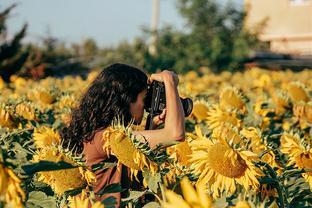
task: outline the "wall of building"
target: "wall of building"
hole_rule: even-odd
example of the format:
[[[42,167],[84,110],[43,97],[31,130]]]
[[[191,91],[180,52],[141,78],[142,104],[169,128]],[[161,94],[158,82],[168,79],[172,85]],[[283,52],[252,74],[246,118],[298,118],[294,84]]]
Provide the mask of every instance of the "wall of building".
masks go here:
[[[269,41],[271,46],[271,50],[279,52],[301,54],[312,54],[312,0],[245,0],[245,7],[248,14],[245,23],[247,27],[252,29],[256,24],[266,19],[266,25],[260,37],[262,41]]]

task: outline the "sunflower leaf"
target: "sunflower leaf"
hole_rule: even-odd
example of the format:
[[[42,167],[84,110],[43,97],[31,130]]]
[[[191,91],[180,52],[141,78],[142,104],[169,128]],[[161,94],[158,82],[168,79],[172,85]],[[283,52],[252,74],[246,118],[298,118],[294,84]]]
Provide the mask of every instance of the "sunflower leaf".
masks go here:
[[[260,178],[259,181],[261,184],[275,184],[277,181],[274,179],[267,177],[262,177],[264,178]]]
[[[125,201],[135,200],[137,199],[144,195],[144,194],[148,192],[146,191],[130,191],[130,195],[126,198],[123,198],[120,200]]]
[[[71,190],[65,192],[64,194],[67,196],[74,196],[80,194],[85,187],[81,187]]]
[[[113,183],[111,184],[110,184],[106,186],[101,190],[97,193],[100,195],[102,195],[110,193],[116,193],[124,191],[126,189],[123,189],[119,183]]]
[[[65,169],[75,168],[78,166],[75,166],[69,163],[62,161],[58,162],[54,162],[42,160],[36,163],[34,163],[27,165],[22,166],[22,168],[27,175],[31,175],[37,172],[44,171],[49,171]]]
[[[160,208],[160,204],[156,202],[151,202],[149,203],[148,203],[141,208]]]
[[[304,173],[304,170],[294,169],[289,170],[284,171],[284,173],[283,174],[285,178],[287,178],[300,175],[300,174]]]
[[[104,170],[108,168],[111,168],[117,165],[117,164],[116,162],[112,163],[114,162],[101,162],[103,163],[99,163],[92,165],[92,171],[96,171],[100,169]]]
[[[157,193],[159,186],[158,184],[161,183],[161,177],[160,173],[152,174],[149,172],[144,171],[143,174],[143,176],[147,182],[148,186],[151,190],[152,191],[155,193]]]
[[[44,208],[49,208],[56,207],[56,199],[50,196],[47,196],[44,192],[38,191],[33,191],[29,193],[29,197],[27,201],[27,207],[32,208],[39,208],[37,207]]]
[[[116,198],[112,196],[105,198],[102,202],[105,206],[105,208],[114,208],[117,203]]]

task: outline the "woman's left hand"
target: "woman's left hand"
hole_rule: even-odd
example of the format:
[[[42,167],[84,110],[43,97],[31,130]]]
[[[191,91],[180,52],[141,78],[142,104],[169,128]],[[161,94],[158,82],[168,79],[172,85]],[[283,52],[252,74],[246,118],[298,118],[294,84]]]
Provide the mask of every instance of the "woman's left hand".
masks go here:
[[[161,114],[154,117],[153,120],[153,129],[157,128],[157,127],[165,122],[166,113],[166,109],[163,109],[162,113]]]

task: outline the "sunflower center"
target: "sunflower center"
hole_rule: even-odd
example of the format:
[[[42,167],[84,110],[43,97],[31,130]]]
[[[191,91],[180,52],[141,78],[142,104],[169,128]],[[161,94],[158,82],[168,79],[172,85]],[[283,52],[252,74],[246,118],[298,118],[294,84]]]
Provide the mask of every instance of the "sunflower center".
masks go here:
[[[209,164],[213,170],[222,175],[227,177],[234,178],[238,178],[244,175],[245,171],[247,168],[246,162],[241,158],[241,156],[234,152],[233,151],[233,150],[222,144],[218,143],[210,147],[208,152]],[[225,155],[230,151],[234,154],[227,155],[229,154]]]

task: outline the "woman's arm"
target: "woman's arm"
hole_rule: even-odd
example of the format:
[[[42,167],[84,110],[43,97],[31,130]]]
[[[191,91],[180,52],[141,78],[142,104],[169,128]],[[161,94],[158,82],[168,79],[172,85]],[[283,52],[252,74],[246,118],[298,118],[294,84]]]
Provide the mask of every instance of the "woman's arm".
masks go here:
[[[157,81],[164,82],[166,95],[166,114],[164,128],[160,129],[153,130],[133,131],[133,135],[141,135],[145,137],[149,144],[151,148],[155,148],[157,144],[161,144],[167,146],[177,141],[184,141],[185,133],[185,119],[184,112],[181,101],[179,96],[177,87],[178,83],[178,79],[177,75],[170,71],[164,70],[163,72],[156,74],[151,74],[150,81],[156,80]]]

